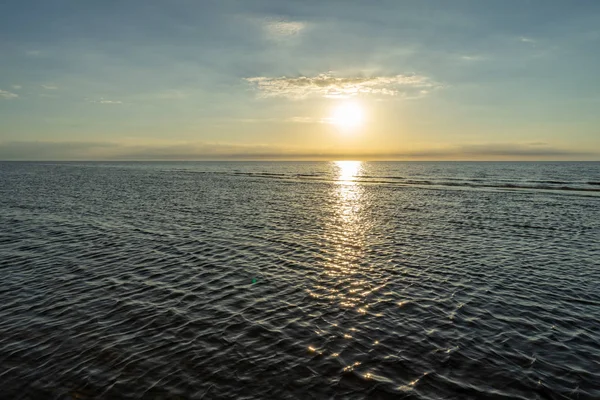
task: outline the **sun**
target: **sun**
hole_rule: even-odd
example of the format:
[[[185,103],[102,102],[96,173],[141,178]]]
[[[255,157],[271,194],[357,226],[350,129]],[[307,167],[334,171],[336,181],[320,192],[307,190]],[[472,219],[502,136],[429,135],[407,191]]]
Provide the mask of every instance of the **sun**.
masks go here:
[[[362,107],[357,103],[351,102],[353,103],[345,103],[338,106],[334,109],[331,115],[330,119],[331,123],[341,128],[349,129],[359,127],[364,121],[364,113]]]

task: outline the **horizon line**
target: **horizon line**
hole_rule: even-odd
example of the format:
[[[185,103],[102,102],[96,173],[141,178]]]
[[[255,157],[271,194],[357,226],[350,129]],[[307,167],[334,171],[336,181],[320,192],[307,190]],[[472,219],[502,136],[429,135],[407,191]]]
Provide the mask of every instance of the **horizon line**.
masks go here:
[[[492,159],[488,160],[458,159],[366,159],[348,158],[314,159],[296,159],[292,158],[288,159],[262,159],[252,158],[246,159],[242,158],[238,159],[230,159],[224,158],[222,159],[0,159],[0,162],[102,162],[107,163],[130,162],[137,162],[141,163],[148,162],[326,162],[347,161],[370,162],[491,162],[533,162],[545,162],[549,163],[556,162],[600,162],[600,159],[579,160],[577,159],[542,159],[538,160],[526,159],[502,159],[496,160]]]

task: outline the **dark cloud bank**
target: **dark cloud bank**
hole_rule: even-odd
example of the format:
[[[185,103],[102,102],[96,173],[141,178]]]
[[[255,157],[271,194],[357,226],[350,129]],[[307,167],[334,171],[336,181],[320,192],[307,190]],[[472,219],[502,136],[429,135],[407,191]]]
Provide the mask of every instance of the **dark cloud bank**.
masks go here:
[[[579,151],[553,147],[543,143],[513,144],[476,144],[449,146],[442,148],[381,153],[322,151],[309,151],[265,145],[241,145],[198,143],[188,143],[172,145],[127,145],[116,143],[82,142],[15,141],[0,143],[0,160],[105,160],[109,161],[126,160],[258,160],[284,160],[359,159],[392,160],[525,160],[600,160],[600,153]]]

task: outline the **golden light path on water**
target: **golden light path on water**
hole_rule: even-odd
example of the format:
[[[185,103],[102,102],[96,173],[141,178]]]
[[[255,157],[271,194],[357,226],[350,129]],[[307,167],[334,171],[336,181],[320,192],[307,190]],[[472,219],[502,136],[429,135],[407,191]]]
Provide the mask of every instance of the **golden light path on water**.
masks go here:
[[[338,290],[336,294],[338,300],[343,307],[356,308],[361,304],[361,294],[365,283],[364,276],[360,271],[360,263],[363,258],[365,237],[367,225],[363,215],[364,203],[364,189],[357,181],[357,176],[361,175],[363,168],[363,163],[359,161],[335,161],[334,166],[337,170],[336,184],[333,189],[334,205],[334,214],[332,220],[331,232],[335,255],[329,264],[327,274],[345,283]],[[366,308],[358,308],[362,312],[366,312]]]
[[[340,362],[342,374],[359,374],[363,379],[384,382],[388,382],[377,369],[364,365],[368,358],[364,353],[355,349],[380,347],[380,341],[364,337],[363,329],[365,318],[373,323],[383,315],[371,310],[381,301],[379,293],[390,281],[381,275],[368,260],[367,252],[372,236],[374,221],[369,209],[372,205],[371,195],[360,181],[360,176],[368,174],[365,170],[369,167],[361,161],[337,161],[330,163],[335,182],[331,187],[330,201],[325,204],[327,215],[322,243],[328,255],[322,272],[322,279],[313,288],[311,295],[319,300],[329,311],[340,310],[344,317],[340,319],[334,317],[328,321],[328,325],[321,325],[314,332],[318,335],[308,349],[309,353],[336,358]],[[418,379],[398,388],[399,392],[410,392]]]
[[[364,189],[357,179],[362,173],[364,166],[361,161],[336,161],[331,164],[335,182],[331,189],[330,209],[326,221],[323,244],[327,249],[328,255],[324,273],[328,278],[334,281],[336,285],[318,285],[312,295],[321,298],[325,297],[345,308],[354,309],[361,313],[366,313],[367,307],[363,301],[366,289],[368,291],[367,273],[362,262],[364,258],[365,238],[370,228],[370,223],[366,219],[363,211],[365,207]]]
[[[355,313],[356,318],[361,318],[369,313],[369,303],[373,293],[383,286],[373,283],[371,266],[365,263],[365,250],[372,225],[366,209],[370,204],[363,185],[359,181],[359,177],[364,174],[365,164],[360,161],[336,161],[331,163],[332,172],[335,179],[331,189],[330,201],[326,204],[327,208],[325,230],[322,243],[327,253],[327,259],[324,264],[323,279],[314,287],[310,294],[335,308],[339,307]],[[343,349],[355,342],[359,333],[357,326],[347,326],[343,328],[334,320],[328,330],[335,332],[341,342],[320,346],[315,344],[309,347],[309,352],[323,354],[329,353],[332,357],[341,357],[344,373],[352,372],[363,364],[348,353],[343,357]],[[364,379],[376,379],[372,371],[366,371],[362,374]],[[377,346],[379,342],[370,342],[370,346]],[[324,331],[318,330],[317,334],[322,335]]]
[[[342,183],[350,185],[356,185],[356,178],[362,170],[362,161],[335,161],[334,164],[337,169],[337,173],[338,175],[336,181],[338,183]]]

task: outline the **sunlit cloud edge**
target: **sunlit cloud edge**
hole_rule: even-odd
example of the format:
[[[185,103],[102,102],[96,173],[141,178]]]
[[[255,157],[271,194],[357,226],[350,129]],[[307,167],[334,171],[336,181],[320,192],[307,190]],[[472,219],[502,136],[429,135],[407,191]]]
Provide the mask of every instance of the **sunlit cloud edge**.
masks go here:
[[[388,96],[419,97],[444,86],[425,76],[413,74],[400,74],[388,76],[348,76],[340,77],[332,72],[328,72],[312,76],[285,77],[273,77],[259,76],[244,78],[257,92],[257,98],[281,97],[296,100],[312,97],[337,98],[347,98],[357,96]]]

